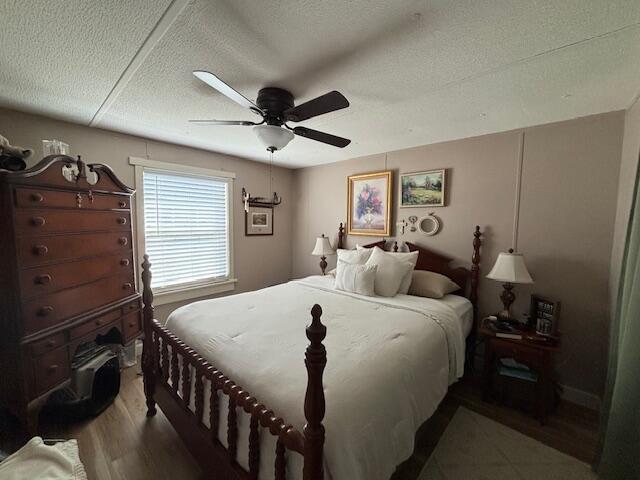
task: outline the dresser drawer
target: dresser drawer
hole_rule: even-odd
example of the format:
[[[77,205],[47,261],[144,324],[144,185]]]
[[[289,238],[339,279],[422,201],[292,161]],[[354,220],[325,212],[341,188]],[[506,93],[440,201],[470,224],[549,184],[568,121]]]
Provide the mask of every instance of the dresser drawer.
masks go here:
[[[29,345],[29,349],[32,356],[38,356],[55,349],[60,347],[65,344],[65,336],[63,332],[56,334],[52,335],[42,340],[34,342]]]
[[[115,275],[119,273],[129,273],[133,276],[133,265],[132,250],[120,254],[98,257],[61,264],[43,266],[21,270],[20,275],[21,291],[23,298],[27,298],[40,295],[90,282],[108,276]]]
[[[70,368],[69,357],[67,347],[63,347],[52,351],[34,359],[33,362],[35,385],[35,394],[39,395],[49,390],[68,378],[70,374]]]
[[[105,278],[97,281],[74,288],[43,296],[23,303],[23,313],[25,333],[31,334],[54,325],[74,316],[131,295],[135,293],[132,274]]]
[[[127,342],[141,333],[142,329],[141,316],[139,311],[135,311],[129,314],[128,314],[122,318],[122,329],[123,335],[125,342]]]
[[[86,209],[100,210],[119,209],[130,209],[130,197],[127,195],[112,195],[95,193],[83,192],[58,191],[52,190],[25,188],[16,188],[16,206],[22,208],[63,208]]]
[[[15,227],[17,234],[29,235],[36,234],[68,232],[101,231],[127,231],[131,229],[129,211],[87,211],[61,210],[21,209],[16,211],[15,218]]]
[[[18,238],[17,245],[19,264],[23,267],[33,266],[56,260],[66,260],[110,253],[127,252],[131,249],[131,232],[114,232],[112,233],[101,233],[45,236],[47,237],[33,236]]]
[[[117,321],[120,317],[120,310],[116,309],[108,314],[89,320],[75,327],[70,330],[70,339],[75,339],[93,331],[99,329]],[[117,326],[120,327],[119,323]]]
[[[122,312],[122,315],[125,315],[135,310],[139,310],[140,308],[140,301],[138,298],[137,300],[130,302],[126,304],[121,308]]]

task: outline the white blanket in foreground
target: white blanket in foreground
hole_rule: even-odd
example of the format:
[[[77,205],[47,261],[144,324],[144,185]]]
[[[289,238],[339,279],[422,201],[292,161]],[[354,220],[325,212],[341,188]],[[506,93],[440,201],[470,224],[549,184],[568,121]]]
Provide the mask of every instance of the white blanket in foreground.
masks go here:
[[[28,479],[49,480],[87,480],[86,473],[79,458],[77,440],[70,440],[50,446],[46,445],[40,437],[34,437],[19,450],[0,463],[0,478],[4,480],[24,480]]]
[[[168,318],[167,327],[219,369],[300,431],[305,423],[303,407],[307,376],[303,361],[306,344],[305,327],[310,321],[310,308],[317,302],[323,309],[322,321],[327,327],[326,346],[328,361],[324,376],[326,403],[325,467],[329,478],[336,480],[350,479],[387,480],[399,464],[412,454],[415,431],[433,413],[444,396],[450,383],[462,375],[464,360],[464,337],[459,316],[446,302],[404,295],[392,298],[368,297],[333,290],[327,277],[311,277],[253,292],[197,302],[178,309]],[[274,469],[265,463],[268,452],[262,450],[261,478],[271,478]],[[241,442],[238,459],[244,465],[246,453]],[[301,470],[289,470],[290,478],[301,478]]]

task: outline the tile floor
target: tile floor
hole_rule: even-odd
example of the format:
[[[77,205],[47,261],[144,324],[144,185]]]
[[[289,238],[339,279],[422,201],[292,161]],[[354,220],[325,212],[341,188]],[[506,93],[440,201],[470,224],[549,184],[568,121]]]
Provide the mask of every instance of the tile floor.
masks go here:
[[[587,464],[547,446],[512,429],[460,406],[447,427],[427,463],[422,471],[418,480],[596,480],[596,476]]]

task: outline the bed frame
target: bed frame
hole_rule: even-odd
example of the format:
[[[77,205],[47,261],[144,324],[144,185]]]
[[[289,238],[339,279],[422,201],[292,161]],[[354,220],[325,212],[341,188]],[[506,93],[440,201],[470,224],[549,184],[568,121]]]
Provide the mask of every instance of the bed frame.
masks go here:
[[[310,342],[306,349],[305,358],[308,380],[304,403],[305,425],[301,433],[221,372],[157,321],[154,317],[153,296],[151,286],[151,265],[146,254],[142,265],[144,340],[142,362],[144,386],[148,417],[155,416],[158,405],[182,438],[190,451],[210,478],[217,480],[258,480],[260,460],[260,435],[269,434],[277,437],[274,476],[275,480],[285,480],[287,449],[303,455],[303,480],[320,480],[324,478],[323,461],[325,400],[323,385],[323,373],[327,360],[323,341],[326,335],[326,328],[321,321],[322,308],[316,304],[311,309],[311,322],[306,328],[306,335]],[[478,225],[474,231],[472,264],[471,270],[449,267],[451,259],[419,246],[422,258],[434,260],[439,272],[455,279],[465,270],[470,281],[468,297],[473,304],[475,328],[477,325],[477,293],[480,259],[481,233]],[[237,462],[238,432],[238,408],[250,415],[250,426],[248,459],[249,471],[244,470]],[[219,401],[228,401],[227,449],[218,439],[220,410]],[[212,385],[208,412],[204,412],[205,378]],[[337,247],[342,248],[344,241],[344,227],[340,224]],[[204,424],[205,414],[209,420],[210,428]],[[474,346],[476,327],[472,332]],[[193,402],[195,413],[188,407]],[[394,251],[399,250],[396,242]]]

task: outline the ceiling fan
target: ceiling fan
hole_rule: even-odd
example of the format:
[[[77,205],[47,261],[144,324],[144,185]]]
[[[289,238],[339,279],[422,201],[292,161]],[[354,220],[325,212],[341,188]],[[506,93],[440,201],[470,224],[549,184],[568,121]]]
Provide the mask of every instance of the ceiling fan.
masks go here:
[[[257,136],[265,145],[269,151],[281,150],[297,135],[341,148],[345,147],[350,144],[351,140],[301,126],[291,127],[285,122],[300,122],[327,113],[349,107],[349,101],[338,91],[333,91],[294,107],[294,97],[289,91],[274,87],[265,87],[260,90],[255,104],[212,73],[205,71],[197,70],[192,73],[202,81],[245,108],[262,117],[261,122],[245,121],[213,120],[190,120],[191,123],[205,125],[248,126],[252,126]]]

